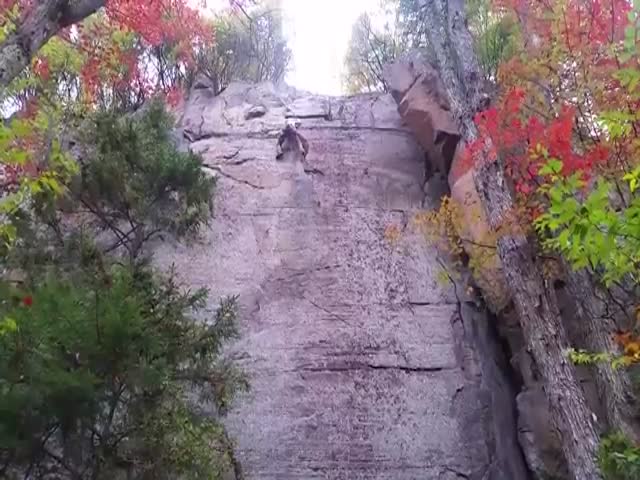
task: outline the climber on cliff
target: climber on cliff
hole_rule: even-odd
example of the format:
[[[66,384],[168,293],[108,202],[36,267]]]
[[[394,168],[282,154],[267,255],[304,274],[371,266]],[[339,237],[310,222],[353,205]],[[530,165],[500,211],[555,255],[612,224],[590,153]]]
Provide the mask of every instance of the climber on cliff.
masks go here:
[[[282,160],[286,153],[290,152],[301,156],[298,157],[303,165],[304,172],[308,174],[318,174],[324,176],[324,174],[320,169],[309,167],[307,163],[307,157],[309,150],[309,144],[305,137],[297,130],[301,122],[288,120],[286,125],[278,139],[276,160]]]
[[[277,146],[278,148],[276,159],[281,160],[286,152],[293,151],[301,152],[303,161],[305,160],[309,150],[309,143],[300,133],[297,129],[299,123],[297,122],[288,121],[285,127],[279,137]]]

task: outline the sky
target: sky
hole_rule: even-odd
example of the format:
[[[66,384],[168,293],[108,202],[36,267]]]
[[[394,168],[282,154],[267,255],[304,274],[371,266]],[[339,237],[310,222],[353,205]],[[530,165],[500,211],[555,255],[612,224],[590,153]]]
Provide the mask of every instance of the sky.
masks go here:
[[[284,31],[293,54],[291,69],[286,79],[289,85],[318,94],[339,95],[343,92],[341,76],[342,76],[344,59],[351,34],[352,27],[358,16],[365,11],[374,9],[378,4],[378,0],[280,0],[284,15]],[[207,8],[228,5],[228,0],[207,0]]]
[[[338,95],[342,93],[342,82],[341,78],[344,60],[353,25],[359,15],[377,4],[376,0],[282,0],[285,17],[285,33],[293,53],[293,63],[291,71],[286,80],[292,86],[319,94]]]

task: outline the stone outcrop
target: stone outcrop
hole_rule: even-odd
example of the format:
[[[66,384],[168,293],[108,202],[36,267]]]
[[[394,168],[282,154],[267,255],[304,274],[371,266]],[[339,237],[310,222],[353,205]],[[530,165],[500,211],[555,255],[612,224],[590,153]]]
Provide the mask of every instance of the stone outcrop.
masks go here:
[[[459,138],[457,128],[451,114],[445,92],[437,72],[419,51],[409,53],[404,59],[385,66],[384,75],[393,97],[397,102],[400,115],[411,130],[425,152],[427,176],[436,171],[448,181],[451,196],[459,206],[463,218],[459,225],[460,235],[466,242],[467,251],[472,258],[472,263],[478,267],[474,269],[475,280],[484,293],[486,300],[494,311],[500,311],[508,305],[509,300],[499,260],[491,248],[478,247],[484,245],[496,246],[473,180],[473,174],[458,142]]]
[[[436,70],[431,67],[428,62],[415,52],[407,62],[399,62],[387,65],[385,69],[386,82],[390,86],[391,94],[398,104],[398,110],[404,121],[414,134],[416,139],[429,157],[429,166],[434,171],[446,174],[450,169],[455,147],[459,137],[456,124],[450,116],[448,102]]]
[[[456,295],[460,291],[442,280],[437,256],[412,224],[412,217],[424,204],[424,152],[400,117],[392,95],[366,95],[344,98],[314,96],[282,86],[233,84],[217,97],[204,84],[193,90],[181,111],[178,137],[184,146],[202,154],[207,169],[219,179],[214,218],[198,239],[187,245],[165,242],[157,246],[156,262],[166,267],[174,263],[181,280],[192,287],[208,287],[214,295],[239,295],[241,306],[241,339],[228,352],[248,373],[252,388],[237,404],[225,421],[237,445],[237,455],[247,480],[326,479],[412,480],[417,479],[521,480],[527,478],[518,446],[515,413],[515,395],[506,364],[487,316]],[[300,161],[276,161],[276,139],[289,116],[297,119],[310,147],[306,168]]]

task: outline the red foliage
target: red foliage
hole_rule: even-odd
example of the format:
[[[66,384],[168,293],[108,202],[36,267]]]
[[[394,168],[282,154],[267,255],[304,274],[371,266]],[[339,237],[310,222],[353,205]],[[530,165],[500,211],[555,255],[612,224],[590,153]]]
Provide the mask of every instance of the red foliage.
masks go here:
[[[166,103],[172,107],[176,107],[182,101],[183,97],[183,93],[181,89],[174,87],[167,92],[166,97]]]
[[[570,48],[598,48],[620,39],[627,24],[627,15],[631,8],[630,2],[626,0],[547,0],[543,1],[535,0],[494,0],[495,6],[499,9],[509,11],[515,14],[527,33],[534,34],[540,38],[542,42],[553,39]]]
[[[535,114],[528,112],[526,108],[524,90],[513,88],[498,105],[476,115],[475,120],[480,135],[478,140],[470,144],[468,148],[472,161],[495,161],[499,155],[504,163],[506,174],[513,179],[516,191],[525,196],[532,194],[539,181],[539,170],[549,157],[563,161],[563,175],[581,172],[586,176],[596,165],[603,164],[609,157],[609,150],[604,144],[596,144],[579,152],[574,141],[574,128],[575,108],[567,104],[562,105],[559,114],[554,118],[546,120]],[[547,157],[542,152],[546,151]]]
[[[45,81],[49,79],[50,73],[49,62],[45,59],[38,58],[34,61],[32,69],[34,74],[40,78]]]
[[[623,62],[617,56],[623,41],[631,5],[627,0],[493,0],[501,14],[514,16],[520,25],[525,47],[522,55],[516,56],[500,67],[499,80],[504,93],[493,107],[475,116],[480,138],[469,145],[467,163],[502,160],[506,173],[513,181],[516,190],[524,199],[533,195],[540,180],[539,168],[551,158],[562,160],[564,176],[579,172],[586,180],[595,172],[621,168],[626,160],[638,153],[636,135],[611,137],[602,133],[601,128],[595,120],[603,113],[612,111],[635,113],[640,106],[640,101],[628,96],[615,75],[623,68],[637,68],[637,60]],[[640,131],[640,125],[633,124],[633,131]]]
[[[89,100],[94,99],[101,90],[114,92],[132,90],[145,99],[157,89],[170,89],[176,86],[153,77],[153,71],[149,71],[149,60],[142,58],[150,49],[161,45],[171,50],[171,61],[181,67],[190,66],[194,60],[194,53],[200,46],[213,42],[213,30],[201,17],[197,9],[190,6],[189,0],[150,0],[142,2],[138,0],[106,0],[103,16],[96,21],[83,22],[59,32],[59,36],[76,47],[86,55],[80,74],[83,90]],[[7,21],[6,13],[17,4],[23,16],[35,4],[32,0],[0,0],[0,25]],[[52,74],[48,62],[42,58],[36,58],[32,64],[32,72],[43,81],[47,81]],[[139,39],[126,46],[114,39],[117,31],[134,32]]]
[[[122,101],[123,105],[137,105],[159,90],[165,90],[167,102],[175,107],[181,100],[180,75],[175,75],[168,81],[160,81],[150,67],[149,57],[155,47],[163,46],[168,70],[183,71],[194,61],[194,53],[199,48],[214,41],[213,30],[200,16],[197,10],[189,6],[189,0],[106,0],[102,14],[58,32],[58,36],[82,54],[74,55],[69,65],[74,67],[80,62],[79,72],[64,68],[63,74],[71,80],[62,79],[60,61],[66,59],[63,55],[51,57],[51,64],[45,55],[36,56],[31,63],[30,74],[41,83],[30,83],[21,91],[8,93],[17,105],[16,119],[35,120],[41,108],[40,100],[47,98],[40,91],[60,92],[60,85],[71,85],[69,96],[73,100],[87,100],[90,106],[98,101]],[[17,191],[25,178],[38,178],[46,166],[41,164],[49,145],[40,125],[35,123],[29,133],[12,142],[11,147],[24,153],[15,164],[3,163],[0,167],[0,189],[5,193]],[[0,27],[5,27],[14,21],[19,23],[39,5],[38,0],[0,0]],[[34,301],[29,295],[20,300],[24,306],[30,307]],[[80,81],[76,82],[74,75],[78,75]],[[121,35],[123,31],[134,35]]]
[[[137,32],[142,38],[152,46],[156,46],[164,42],[168,42],[178,46],[178,53],[186,58],[190,58],[192,47],[199,43],[213,40],[213,31],[207,27],[196,10],[188,6],[186,0],[158,0],[142,3],[137,0],[109,0],[106,7],[107,15],[115,22],[123,28]]]
[[[81,75],[89,97],[93,99],[100,88],[107,87],[119,91],[136,90],[146,97],[153,93],[156,88],[174,89],[175,85],[159,84],[156,79],[151,78],[147,68],[141,68],[143,61],[140,57],[145,48],[155,47],[161,44],[172,48],[177,63],[189,66],[193,62],[195,49],[202,44],[213,42],[213,30],[208,27],[197,11],[189,6],[187,0],[153,0],[143,3],[136,0],[109,0],[106,5],[106,21],[94,23],[88,28],[79,28],[80,45],[88,54],[88,59],[82,69]],[[124,49],[108,40],[116,30],[132,31],[136,33],[143,42],[140,46]]]
[[[22,304],[26,307],[31,307],[33,304],[33,298],[29,295],[26,296],[22,298]]]

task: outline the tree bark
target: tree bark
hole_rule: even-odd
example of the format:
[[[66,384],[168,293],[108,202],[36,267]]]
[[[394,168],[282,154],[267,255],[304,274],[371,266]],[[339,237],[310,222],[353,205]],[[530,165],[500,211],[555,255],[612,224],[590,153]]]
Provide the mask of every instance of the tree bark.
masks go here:
[[[41,0],[34,2],[33,6],[25,13],[13,32],[0,44],[0,88],[4,88],[28,65],[35,54],[55,35],[62,29],[82,20],[95,12],[104,5],[106,0]]]
[[[597,287],[592,281],[586,270],[573,271],[570,266],[564,265],[568,272],[566,289],[576,316],[579,332],[582,336],[587,350],[597,352],[614,352],[618,349],[611,335],[616,329],[615,321],[607,314],[608,309],[605,301],[599,299],[595,294]],[[610,362],[601,362],[596,365],[595,382],[598,395],[603,404],[606,414],[606,421],[610,428],[621,432],[636,442],[640,440],[640,424],[637,416],[638,404],[634,394],[628,374],[623,368],[614,369]]]
[[[493,229],[508,228],[499,238],[497,244],[499,256],[527,344],[535,359],[544,381],[545,392],[550,402],[552,419],[561,436],[563,451],[571,473],[576,480],[595,480],[601,478],[596,462],[596,453],[599,441],[592,412],[588,408],[584,394],[578,382],[575,368],[568,360],[566,351],[569,346],[567,335],[561,320],[555,291],[544,279],[530,243],[523,232],[518,230],[509,218],[514,206],[512,194],[506,182],[503,169],[499,161],[476,166],[474,181]],[[449,99],[451,111],[459,126],[462,139],[467,142],[475,140],[479,135],[472,117],[481,110],[485,100],[482,79],[471,36],[467,27],[463,0],[422,0],[423,16],[430,40]]]

